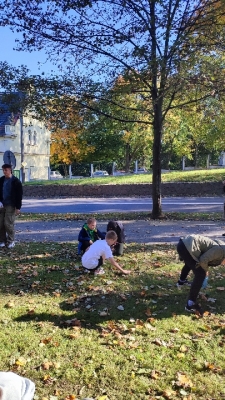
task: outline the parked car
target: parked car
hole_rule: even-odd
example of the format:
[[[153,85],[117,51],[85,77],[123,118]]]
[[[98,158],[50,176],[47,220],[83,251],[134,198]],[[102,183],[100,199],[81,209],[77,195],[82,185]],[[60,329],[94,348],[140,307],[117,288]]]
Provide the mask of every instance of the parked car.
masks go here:
[[[109,176],[108,172],[106,171],[96,171],[93,173],[93,177],[98,177]]]
[[[146,168],[142,167],[144,168],[138,168],[136,172],[136,170],[134,170],[134,173],[139,174],[147,173],[148,172]]]
[[[126,172],[122,170],[121,171],[119,170],[120,171],[116,171],[112,174],[115,176],[120,176],[129,175],[133,173],[131,171],[127,172]]]
[[[82,179],[85,177],[80,175],[78,176],[77,174],[76,176],[74,175],[70,175],[72,176],[68,175],[64,177],[67,179]]]
[[[59,171],[50,171],[50,180],[55,179],[63,179],[63,177],[60,173]]]

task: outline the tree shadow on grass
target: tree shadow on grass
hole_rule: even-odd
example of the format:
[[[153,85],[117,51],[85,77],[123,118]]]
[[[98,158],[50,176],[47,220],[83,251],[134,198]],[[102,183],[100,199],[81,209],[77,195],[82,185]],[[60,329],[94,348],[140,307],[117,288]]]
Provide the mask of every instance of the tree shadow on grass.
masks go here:
[[[92,286],[90,277],[87,278],[86,285],[82,286],[82,291],[77,290],[76,294],[73,290],[63,294],[64,299],[59,304],[60,313],[49,313],[45,312],[41,313],[25,314],[15,319],[17,321],[48,321],[62,328],[75,326],[82,327],[89,329],[99,329],[100,325],[107,321],[113,321],[117,322],[124,321],[133,321],[140,320],[144,322],[149,321],[174,318],[179,315],[184,315],[188,313],[184,310],[186,304],[189,288],[184,286],[181,290],[177,288],[174,281],[162,276],[159,283],[158,277],[152,271],[147,274],[126,277],[124,281],[124,289],[122,292],[120,287],[117,289],[112,286],[113,281],[100,280],[101,286]],[[217,300],[216,306],[203,300],[202,305],[204,310],[219,314],[225,313],[225,306],[222,296]],[[213,288],[210,296],[216,296]]]

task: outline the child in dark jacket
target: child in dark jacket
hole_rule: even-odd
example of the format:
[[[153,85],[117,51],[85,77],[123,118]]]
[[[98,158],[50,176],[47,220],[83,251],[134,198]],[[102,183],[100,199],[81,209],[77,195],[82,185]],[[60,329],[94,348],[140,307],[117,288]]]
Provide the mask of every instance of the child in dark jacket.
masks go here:
[[[108,222],[107,228],[107,232],[111,230],[113,230],[117,235],[117,243],[114,245],[113,250],[113,255],[114,255],[118,256],[123,255],[123,249],[125,240],[125,236],[124,227],[122,223],[118,221],[116,221],[112,220]]]
[[[91,216],[83,226],[80,232],[79,231],[78,240],[79,244],[78,245],[78,254],[80,255],[84,253],[88,247],[92,244],[97,240],[101,239],[105,239],[105,233],[97,229],[97,222],[95,218],[92,217]]]

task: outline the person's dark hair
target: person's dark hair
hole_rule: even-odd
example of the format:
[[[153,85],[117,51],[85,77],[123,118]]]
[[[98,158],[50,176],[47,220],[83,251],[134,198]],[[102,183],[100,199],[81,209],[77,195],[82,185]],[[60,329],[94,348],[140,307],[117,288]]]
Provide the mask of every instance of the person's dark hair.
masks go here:
[[[124,243],[125,241],[125,236],[124,227],[122,223],[118,221],[112,220],[110,220],[107,225],[107,231],[108,231],[112,230],[116,232],[119,244],[120,243]]]
[[[11,164],[8,164],[6,163],[2,165],[2,169],[10,168],[12,172],[12,168]]]

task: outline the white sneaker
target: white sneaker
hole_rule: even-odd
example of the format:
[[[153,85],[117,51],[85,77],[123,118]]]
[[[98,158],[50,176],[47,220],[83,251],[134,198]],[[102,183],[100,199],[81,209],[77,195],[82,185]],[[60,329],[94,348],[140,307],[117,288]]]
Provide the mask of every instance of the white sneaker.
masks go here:
[[[5,247],[5,242],[0,242],[0,247],[3,247],[1,248]]]
[[[104,269],[100,267],[101,268],[99,268],[94,271],[94,275],[96,276],[97,275],[101,275],[105,274],[105,273]]]
[[[8,248],[13,248],[15,246],[15,242],[12,242],[8,244]]]

